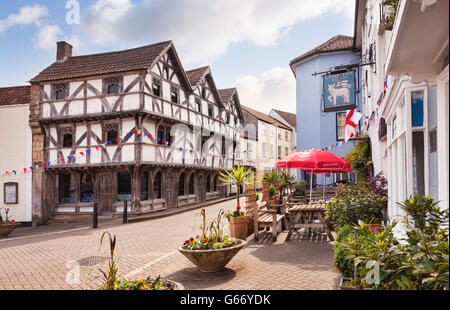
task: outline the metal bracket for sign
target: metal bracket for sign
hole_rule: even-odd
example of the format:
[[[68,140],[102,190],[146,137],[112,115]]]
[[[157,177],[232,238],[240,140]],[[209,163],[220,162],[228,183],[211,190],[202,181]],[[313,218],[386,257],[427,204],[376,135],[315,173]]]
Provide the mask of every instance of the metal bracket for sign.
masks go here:
[[[354,68],[361,67],[369,65],[373,65],[377,63],[375,62],[369,62],[371,63],[355,64],[344,66],[339,66],[335,67],[335,70],[331,70],[320,72],[316,72],[312,74],[312,76],[323,75],[328,75],[342,73],[346,72]]]

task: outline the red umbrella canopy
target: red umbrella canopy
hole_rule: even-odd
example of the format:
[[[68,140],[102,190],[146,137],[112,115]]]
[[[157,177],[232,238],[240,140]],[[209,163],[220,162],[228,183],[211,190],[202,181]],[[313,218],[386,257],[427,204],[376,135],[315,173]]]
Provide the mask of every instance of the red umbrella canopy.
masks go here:
[[[291,154],[287,156],[281,160],[276,164],[276,168],[298,168],[304,171],[315,173],[335,173],[350,172],[352,171],[350,163],[338,156],[332,153],[326,151],[316,150],[310,150],[306,151],[302,151]]]

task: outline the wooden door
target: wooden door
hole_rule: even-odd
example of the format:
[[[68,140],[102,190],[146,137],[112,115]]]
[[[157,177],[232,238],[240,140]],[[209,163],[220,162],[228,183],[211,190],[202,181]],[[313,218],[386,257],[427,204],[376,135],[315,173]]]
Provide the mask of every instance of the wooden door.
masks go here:
[[[204,201],[206,198],[206,190],[205,186],[204,177],[201,175],[198,176],[198,181],[197,185],[198,189],[198,200],[200,201]]]
[[[175,208],[177,205],[177,198],[178,198],[177,194],[178,194],[176,185],[176,181],[175,177],[173,173],[169,173],[165,179],[165,197],[167,208]]]
[[[114,196],[113,189],[112,175],[109,173],[106,173],[99,175],[99,213],[108,213],[113,211],[113,200]]]

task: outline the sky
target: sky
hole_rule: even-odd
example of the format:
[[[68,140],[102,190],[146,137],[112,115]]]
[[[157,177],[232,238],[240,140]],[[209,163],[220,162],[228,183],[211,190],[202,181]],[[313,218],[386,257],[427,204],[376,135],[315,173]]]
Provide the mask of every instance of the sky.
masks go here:
[[[0,87],[23,85],[56,60],[56,41],[66,40],[74,46],[73,56],[127,49],[172,39],[185,71],[209,64],[218,89],[236,87],[242,104],[267,113],[273,108],[295,113],[295,78],[289,66],[291,60],[339,34],[353,36],[354,0],[147,0],[62,0],[32,1],[0,1]]]

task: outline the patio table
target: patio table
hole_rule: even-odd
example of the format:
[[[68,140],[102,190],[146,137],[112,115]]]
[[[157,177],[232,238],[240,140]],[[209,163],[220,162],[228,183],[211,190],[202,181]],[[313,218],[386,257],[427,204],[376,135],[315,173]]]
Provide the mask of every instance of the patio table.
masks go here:
[[[304,228],[311,229],[324,230],[331,241],[335,241],[333,237],[326,221],[324,218],[326,208],[324,203],[296,204],[298,203],[287,203],[288,211],[289,216],[290,214],[289,229],[286,241],[289,241],[293,233],[299,229]]]

